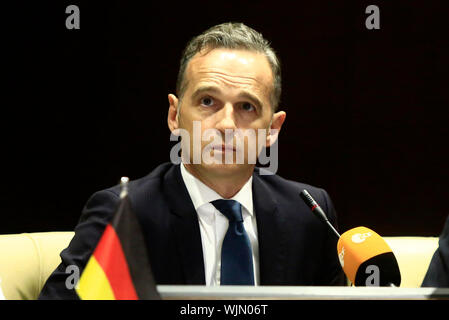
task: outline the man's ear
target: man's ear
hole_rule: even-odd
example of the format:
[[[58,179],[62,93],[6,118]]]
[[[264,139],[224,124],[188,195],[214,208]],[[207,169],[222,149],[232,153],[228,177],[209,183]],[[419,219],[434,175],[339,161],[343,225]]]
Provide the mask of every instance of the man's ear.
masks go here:
[[[267,147],[269,147],[275,143],[278,137],[279,133],[286,118],[286,114],[283,110],[273,114],[271,124],[269,130],[269,134],[267,135],[266,146]]]
[[[178,105],[179,101],[177,97],[173,94],[169,94],[168,97],[169,105],[167,121],[168,122],[168,126],[171,132],[172,132],[177,129],[178,129],[179,125],[178,120]]]

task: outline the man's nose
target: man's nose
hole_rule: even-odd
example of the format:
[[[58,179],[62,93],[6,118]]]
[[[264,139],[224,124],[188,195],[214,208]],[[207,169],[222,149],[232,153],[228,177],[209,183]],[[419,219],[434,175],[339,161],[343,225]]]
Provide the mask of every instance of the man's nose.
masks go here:
[[[215,115],[217,116],[216,129],[220,130],[220,131],[224,132],[225,129],[235,129],[236,127],[236,120],[233,105],[229,103],[228,103],[224,105],[224,107]]]

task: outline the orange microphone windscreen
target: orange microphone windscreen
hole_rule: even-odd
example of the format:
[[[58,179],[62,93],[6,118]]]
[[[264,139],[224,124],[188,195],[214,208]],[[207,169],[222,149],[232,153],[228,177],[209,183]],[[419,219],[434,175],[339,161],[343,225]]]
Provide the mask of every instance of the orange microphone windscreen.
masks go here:
[[[340,262],[345,273],[351,282],[357,286],[372,285],[394,285],[399,286],[400,282],[400,274],[397,262],[391,249],[384,239],[371,229],[364,227],[358,227],[349,230],[342,234],[337,244],[337,249]]]

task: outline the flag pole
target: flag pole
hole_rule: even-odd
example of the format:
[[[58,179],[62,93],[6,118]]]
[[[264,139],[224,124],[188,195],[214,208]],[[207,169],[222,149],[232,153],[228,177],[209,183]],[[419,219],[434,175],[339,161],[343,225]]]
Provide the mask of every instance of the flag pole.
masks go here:
[[[120,198],[122,199],[127,196],[128,192],[128,186],[129,178],[127,177],[121,177],[120,182],[121,189]]]

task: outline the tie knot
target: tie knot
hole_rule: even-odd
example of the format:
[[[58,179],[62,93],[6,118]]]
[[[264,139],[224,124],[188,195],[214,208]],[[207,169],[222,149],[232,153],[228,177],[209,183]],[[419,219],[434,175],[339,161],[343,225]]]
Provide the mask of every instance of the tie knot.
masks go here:
[[[222,213],[231,222],[235,221],[239,222],[243,221],[241,209],[241,204],[237,201],[233,200],[229,200],[221,199],[220,200],[216,200],[211,202],[214,207]]]

